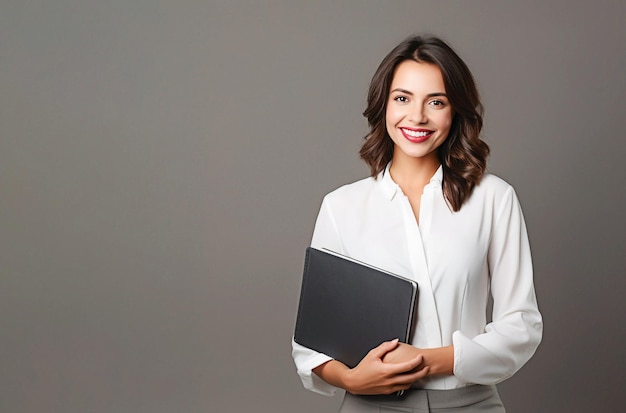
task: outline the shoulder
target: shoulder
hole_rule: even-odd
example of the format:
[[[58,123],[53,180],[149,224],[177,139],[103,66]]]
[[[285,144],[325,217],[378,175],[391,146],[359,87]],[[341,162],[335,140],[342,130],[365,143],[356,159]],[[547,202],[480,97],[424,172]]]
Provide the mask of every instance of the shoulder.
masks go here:
[[[372,177],[368,177],[342,186],[327,194],[324,198],[325,202],[334,204],[337,203],[349,203],[360,202],[365,198],[369,197],[372,193],[377,191],[378,185],[380,182]]]
[[[478,185],[476,186],[475,191],[485,195],[504,196],[508,193],[514,193],[514,189],[513,186],[503,179],[497,176],[490,173],[486,173],[483,177]]]
[[[468,202],[497,214],[503,211],[520,208],[519,201],[515,190],[513,186],[502,178],[492,174],[485,174],[480,182],[475,188]]]

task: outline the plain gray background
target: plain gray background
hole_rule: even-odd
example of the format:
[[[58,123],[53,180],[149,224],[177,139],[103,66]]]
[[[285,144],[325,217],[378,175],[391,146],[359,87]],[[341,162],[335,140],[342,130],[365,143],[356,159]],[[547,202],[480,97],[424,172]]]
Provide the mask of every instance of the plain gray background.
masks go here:
[[[303,257],[323,195],[340,185],[368,175],[357,154],[367,124],[362,116],[368,83],[383,55],[410,33],[434,33],[450,41],[475,74],[486,106],[484,138],[492,147],[490,170],[514,184],[523,203],[534,254],[537,292],[545,319],[545,338],[534,359],[499,388],[510,412],[610,412],[623,410],[625,374],[624,288],[626,271],[625,198],[626,5],[623,1],[422,1],[343,1],[339,2],[110,0],[0,1],[0,411],[9,413],[72,412],[333,412],[341,400],[308,393],[301,386],[290,356],[290,341],[296,314]]]

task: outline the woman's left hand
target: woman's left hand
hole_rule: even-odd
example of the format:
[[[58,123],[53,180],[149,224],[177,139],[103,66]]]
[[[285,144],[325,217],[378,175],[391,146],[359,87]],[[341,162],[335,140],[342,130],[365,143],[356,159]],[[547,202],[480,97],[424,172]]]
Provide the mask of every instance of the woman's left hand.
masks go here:
[[[419,354],[421,354],[420,349],[417,348],[405,343],[398,343],[398,346],[393,350],[385,354],[382,360],[386,363],[398,363],[407,361],[415,358]]]
[[[405,343],[400,343],[395,349],[385,354],[382,360],[386,363],[398,363],[413,359],[418,355],[422,354],[425,365],[430,367],[428,375],[452,375],[454,367],[454,350],[453,346],[448,346],[436,348],[424,349],[418,348]]]

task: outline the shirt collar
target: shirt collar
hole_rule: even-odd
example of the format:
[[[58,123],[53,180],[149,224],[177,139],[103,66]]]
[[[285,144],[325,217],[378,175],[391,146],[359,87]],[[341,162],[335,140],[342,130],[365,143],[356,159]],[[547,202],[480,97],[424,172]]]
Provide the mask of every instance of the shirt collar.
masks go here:
[[[392,162],[389,162],[384,170],[378,175],[377,179],[380,183],[380,185],[387,199],[392,200],[397,193],[402,193],[402,191],[398,184],[391,178],[389,171]],[[427,186],[428,188],[429,186],[441,188],[443,180],[443,169],[440,164],[434,175],[431,177],[430,182]]]

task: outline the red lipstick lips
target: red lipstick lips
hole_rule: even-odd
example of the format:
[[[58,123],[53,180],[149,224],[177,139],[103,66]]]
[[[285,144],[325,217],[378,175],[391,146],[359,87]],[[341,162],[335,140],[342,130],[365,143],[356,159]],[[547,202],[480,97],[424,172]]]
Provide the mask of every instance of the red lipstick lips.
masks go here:
[[[429,138],[434,132],[431,130],[419,128],[411,128],[401,127],[400,130],[405,138],[411,142],[416,143],[421,143],[429,139]]]

